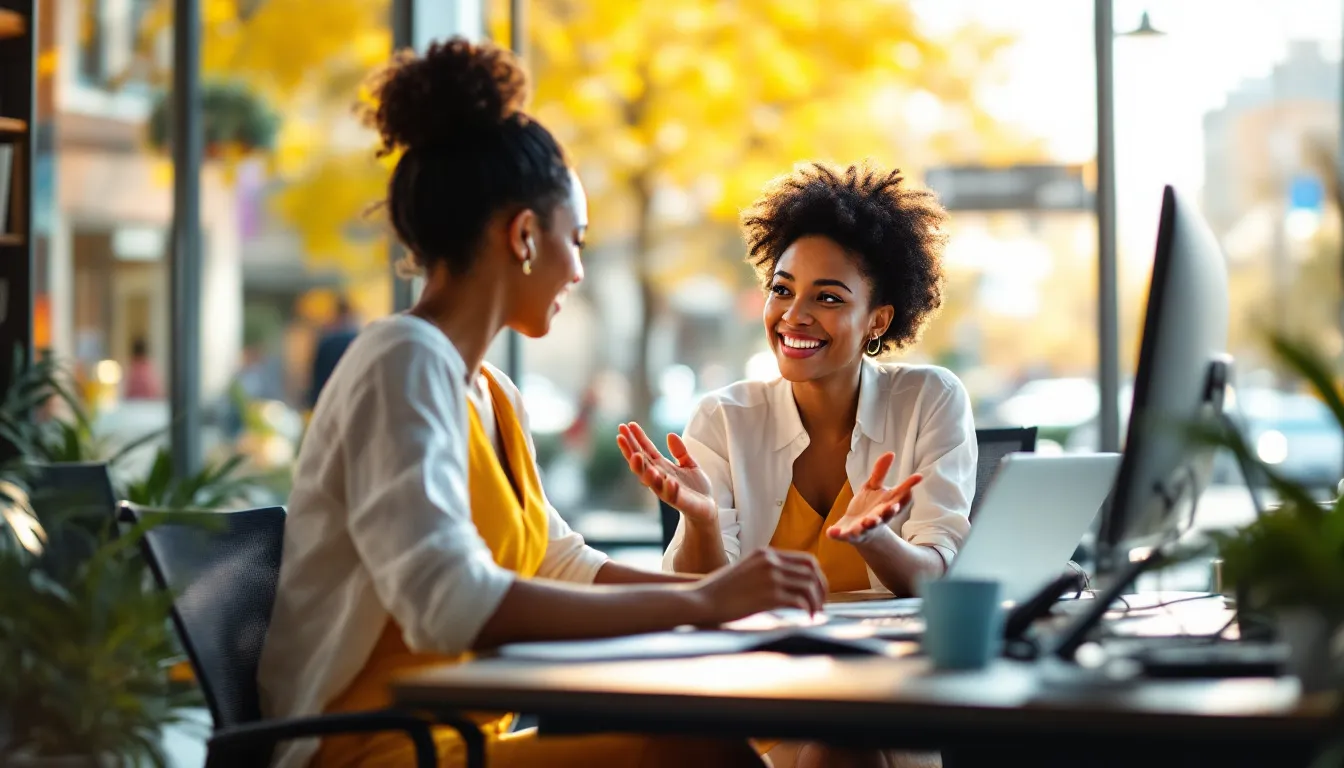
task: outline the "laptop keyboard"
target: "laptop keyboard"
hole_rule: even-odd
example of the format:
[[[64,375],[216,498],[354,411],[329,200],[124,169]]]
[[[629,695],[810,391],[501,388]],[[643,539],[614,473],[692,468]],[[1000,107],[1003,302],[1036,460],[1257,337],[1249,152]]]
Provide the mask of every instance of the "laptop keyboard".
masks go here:
[[[916,639],[922,635],[925,628],[924,619],[918,615],[903,615],[899,616],[873,617],[859,620],[859,624],[872,630],[878,638],[893,640]]]

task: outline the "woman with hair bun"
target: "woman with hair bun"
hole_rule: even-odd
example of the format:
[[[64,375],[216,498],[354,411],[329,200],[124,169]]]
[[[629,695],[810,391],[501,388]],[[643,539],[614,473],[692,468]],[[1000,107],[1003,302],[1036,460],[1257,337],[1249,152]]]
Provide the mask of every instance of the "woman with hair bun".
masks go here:
[[[400,152],[385,200],[392,224],[426,283],[411,311],[372,323],[351,344],[320,395],[296,466],[275,605],[257,680],[266,716],[287,717],[376,709],[388,705],[388,681],[395,673],[462,660],[473,651],[515,641],[596,638],[714,624],[785,606],[819,611],[826,588],[815,560],[806,554],[764,551],[704,578],[648,573],[614,564],[572,532],[544,496],[519,391],[505,375],[483,361],[488,347],[505,327],[535,338],[546,334],[569,289],[583,278],[580,254],[588,220],[583,189],[554,136],[523,110],[526,76],[509,53],[456,38],[430,47],[424,55],[402,54],[371,80],[376,106],[366,115],[382,136],[382,154]],[[510,733],[511,716],[477,714],[491,766],[694,765],[762,765],[746,742],[615,736],[538,738],[534,732]],[[412,747],[402,734],[383,733],[291,742],[277,750],[275,766],[372,766],[412,764]],[[435,731],[442,766],[463,764],[463,746],[454,730]]]

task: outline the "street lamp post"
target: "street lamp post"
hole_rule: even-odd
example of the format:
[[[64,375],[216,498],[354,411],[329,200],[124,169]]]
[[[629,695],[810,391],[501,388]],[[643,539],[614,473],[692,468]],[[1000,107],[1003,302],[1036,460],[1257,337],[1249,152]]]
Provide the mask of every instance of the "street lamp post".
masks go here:
[[[1114,54],[1113,0],[1094,0],[1094,25],[1096,68],[1096,99],[1097,129],[1095,210],[1098,230],[1098,314],[1099,450],[1114,453],[1120,449],[1119,388],[1118,269],[1116,234],[1116,195],[1113,74]]]
[[[516,57],[520,60],[526,59],[526,0],[509,0],[509,11],[510,47]],[[521,381],[523,363],[522,358],[522,339],[519,333],[509,330],[506,339],[506,350],[505,373],[515,381]]]
[[[1120,374],[1117,230],[1116,225],[1116,183],[1114,85],[1114,41],[1113,0],[1094,0],[1094,25],[1096,68],[1097,158],[1095,206],[1098,231],[1098,370],[1100,451],[1119,452],[1121,445],[1121,430],[1119,404]],[[1152,25],[1148,12],[1143,11],[1138,28],[1122,34],[1127,37],[1157,37],[1165,35]]]
[[[174,473],[179,478],[184,478],[199,470],[202,461],[200,397],[200,334],[201,273],[200,176],[203,142],[199,72],[200,65],[201,17],[197,0],[176,0],[174,7],[173,40],[173,104],[172,145],[173,167],[173,244],[169,266],[169,298],[172,321],[170,340],[170,445]]]

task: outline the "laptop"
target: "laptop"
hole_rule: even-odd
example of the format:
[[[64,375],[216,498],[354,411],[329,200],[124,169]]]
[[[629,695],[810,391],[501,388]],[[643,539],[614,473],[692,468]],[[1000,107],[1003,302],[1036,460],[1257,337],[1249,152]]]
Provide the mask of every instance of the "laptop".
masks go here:
[[[1005,601],[1024,602],[1062,572],[1110,492],[1118,472],[1121,454],[1112,453],[1051,455],[1016,453],[1005,456],[987,491],[973,527],[947,572],[949,578],[984,578],[1000,580]]]

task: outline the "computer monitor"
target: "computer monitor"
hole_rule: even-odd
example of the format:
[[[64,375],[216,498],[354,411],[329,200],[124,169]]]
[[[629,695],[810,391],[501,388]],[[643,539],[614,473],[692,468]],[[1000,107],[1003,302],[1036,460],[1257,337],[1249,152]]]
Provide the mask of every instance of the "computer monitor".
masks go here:
[[[1181,426],[1194,420],[1222,420],[1223,397],[1231,374],[1231,361],[1226,352],[1228,328],[1228,280],[1224,256],[1218,243],[1192,203],[1169,186],[1164,189],[1155,255],[1125,448],[1114,488],[1103,510],[1097,548],[1098,572],[1112,575],[1111,584],[1056,637],[1054,653],[1070,658],[1110,605],[1143,569],[1161,559],[1160,546],[1174,540],[1189,523],[1200,494],[1209,483],[1215,449],[1190,441]]]
[[[1228,280],[1224,255],[1216,239],[1192,203],[1169,186],[1164,188],[1155,255],[1124,453],[1113,492],[1102,516],[1098,539],[1098,569],[1104,573],[1121,566],[1134,548],[1155,546],[1178,534],[1189,522],[1196,503],[1211,477],[1215,449],[1191,443],[1178,425],[1196,420],[1221,418],[1223,397],[1232,365],[1226,354],[1228,327]]]

